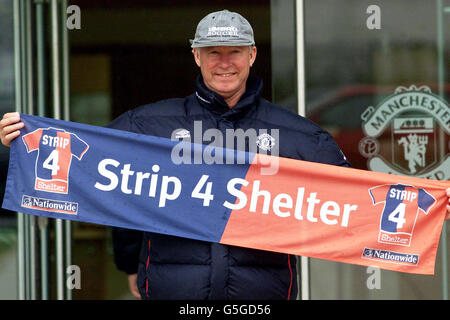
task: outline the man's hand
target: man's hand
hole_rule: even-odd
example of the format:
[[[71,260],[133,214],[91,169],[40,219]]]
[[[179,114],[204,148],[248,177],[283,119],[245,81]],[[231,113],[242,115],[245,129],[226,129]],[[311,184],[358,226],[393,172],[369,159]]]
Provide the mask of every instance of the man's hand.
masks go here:
[[[137,282],[137,274],[130,274],[129,276],[128,274],[128,279],[129,289],[135,298],[141,299],[141,296],[138,289]]]
[[[450,189],[449,187],[446,191],[447,195],[449,198],[448,197],[447,211],[446,220],[449,220],[450,218]]]
[[[2,119],[0,122],[0,134],[1,142],[5,147],[10,147],[11,141],[20,135],[20,130],[24,125],[24,123],[20,121],[20,115],[17,111],[12,113],[8,113],[4,114]]]

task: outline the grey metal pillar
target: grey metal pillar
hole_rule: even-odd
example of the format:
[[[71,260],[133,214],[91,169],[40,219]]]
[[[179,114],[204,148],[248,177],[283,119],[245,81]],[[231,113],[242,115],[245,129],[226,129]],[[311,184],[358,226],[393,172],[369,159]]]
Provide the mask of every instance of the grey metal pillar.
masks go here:
[[[26,84],[26,112],[29,114],[34,114],[34,92],[33,69],[33,53],[32,36],[31,1],[24,0],[23,7],[24,29],[25,29],[24,40],[25,44],[23,48],[25,49],[24,57],[25,61],[24,68],[24,80]],[[36,234],[36,217],[29,215],[25,215],[27,230],[26,252],[28,253],[29,264],[27,272],[28,276],[29,294],[28,298],[34,301],[37,297],[36,292],[37,277],[36,279],[36,271],[37,267],[36,262],[36,245],[37,241]]]
[[[62,111],[62,118],[68,122],[70,119],[70,94],[69,71],[69,51],[68,30],[66,26],[66,17],[68,4],[68,0],[61,0],[60,15],[61,37],[61,69],[62,99],[61,103]],[[70,220],[66,220],[64,223],[64,270],[66,271],[68,266],[72,265],[72,225]],[[72,300],[72,291],[66,284],[66,300]]]
[[[16,100],[16,111],[24,113],[32,114],[34,108],[33,104],[34,100],[33,73],[33,51],[31,29],[31,2],[26,0],[18,0],[13,2],[14,8],[14,40]],[[18,299],[36,299],[36,247],[35,218],[31,216],[17,213],[18,231]]]
[[[305,100],[306,102],[305,81],[305,65],[304,54],[305,50],[304,45],[304,0],[296,0],[295,6],[296,10],[295,21],[296,19],[296,59],[297,67],[296,65],[297,73],[297,100],[298,114],[304,116],[306,113]],[[308,257],[300,257],[300,278],[301,282],[300,286],[301,298],[303,300],[310,300],[310,262]]]
[[[53,113],[53,118],[57,119],[61,119],[61,73],[59,51],[60,45],[60,38],[59,34],[60,24],[59,19],[58,0],[50,0],[51,40],[51,67],[52,91]],[[64,268],[63,221],[60,219],[55,219],[55,231],[56,263],[56,296],[58,300],[64,300]]]
[[[445,79],[446,75],[445,72],[445,47],[444,24],[444,16],[446,13],[450,13],[450,7],[444,7],[442,0],[437,0],[436,4],[437,24],[437,45],[438,67],[438,76],[439,94],[442,99],[445,99]],[[444,221],[440,242],[442,261],[442,297],[444,300],[448,300],[448,273],[447,240],[447,222]],[[441,141],[445,141],[443,137],[445,133],[440,129]],[[445,151],[445,146],[440,147]],[[444,154],[442,150],[440,154]]]
[[[37,98],[37,114],[40,116],[46,116],[45,111],[47,107],[46,86],[47,65],[45,47],[46,49],[45,17],[45,0],[36,0],[36,48]],[[48,218],[44,217],[38,217],[38,225],[40,241],[40,266],[41,300],[49,300],[49,280],[48,276],[49,272],[48,261],[49,252],[48,247]]]
[[[21,54],[22,50],[21,41],[23,31],[21,27],[21,2],[17,1],[13,1],[14,23],[14,57],[15,79],[15,110],[18,112],[22,112],[23,101],[22,90],[22,73]],[[25,218],[23,213],[17,213],[17,224],[18,250],[17,254],[18,276],[18,299],[22,300],[26,299],[25,260],[26,262],[25,249]]]
[[[68,46],[68,35],[66,25],[66,20],[67,0],[50,0],[51,40],[51,68],[53,112],[53,118],[58,119],[69,120],[69,69]],[[72,299],[72,292],[66,285],[66,269],[71,263],[71,222],[55,219],[55,226],[56,266],[56,284],[57,300]]]

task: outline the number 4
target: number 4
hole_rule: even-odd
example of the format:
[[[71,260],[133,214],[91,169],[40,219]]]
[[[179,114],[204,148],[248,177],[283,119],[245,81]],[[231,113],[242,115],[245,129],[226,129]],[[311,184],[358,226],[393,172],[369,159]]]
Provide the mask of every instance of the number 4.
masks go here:
[[[405,203],[400,203],[396,208],[395,210],[391,212],[388,218],[388,220],[393,222],[397,224],[397,229],[402,228],[404,224],[405,223],[406,223],[405,215],[405,211],[406,207]]]
[[[209,177],[208,175],[202,175],[202,176],[192,192],[191,196],[194,198],[203,199],[203,206],[209,206],[210,201],[214,199],[214,195],[211,194],[212,184],[212,182],[210,182],[206,183]],[[201,191],[206,182],[205,192],[203,194]]]
[[[56,175],[61,167],[58,165],[59,161],[59,151],[57,150],[53,150],[48,157],[43,163],[43,168],[51,170],[51,172],[52,176]]]

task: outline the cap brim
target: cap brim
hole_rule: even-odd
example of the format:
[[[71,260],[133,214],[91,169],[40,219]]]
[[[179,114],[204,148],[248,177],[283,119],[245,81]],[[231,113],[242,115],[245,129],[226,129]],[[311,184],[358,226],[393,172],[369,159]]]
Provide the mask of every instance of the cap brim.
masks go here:
[[[254,42],[244,41],[234,41],[236,42],[230,41],[223,42],[219,41],[214,42],[212,41],[208,42],[200,43],[199,42],[195,43],[194,40],[189,40],[191,44],[191,48],[211,47],[218,46],[246,46],[255,45],[255,43]]]

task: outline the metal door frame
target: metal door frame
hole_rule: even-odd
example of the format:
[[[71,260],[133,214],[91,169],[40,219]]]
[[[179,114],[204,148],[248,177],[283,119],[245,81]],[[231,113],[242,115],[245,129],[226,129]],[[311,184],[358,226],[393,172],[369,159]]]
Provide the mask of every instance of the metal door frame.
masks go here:
[[[306,116],[306,104],[305,77],[305,48],[304,27],[305,23],[304,18],[304,0],[296,0],[295,4],[296,46],[296,54],[297,86],[297,111],[299,115]],[[298,298],[302,300],[310,300],[310,280],[309,257],[299,257],[300,263],[299,269],[300,281],[300,294]]]
[[[66,20],[67,0],[13,0],[14,26],[15,108],[17,112],[47,116],[51,116],[56,119],[69,120],[69,83],[68,34],[66,26]],[[18,299],[25,300],[32,300],[39,299],[46,300],[50,298],[49,263],[50,246],[48,240],[54,230],[56,289],[56,296],[57,300],[72,299],[72,292],[65,284],[66,269],[71,263],[71,222],[55,219],[50,225],[46,218],[17,213],[18,250],[17,254],[18,264]],[[47,100],[46,94],[47,86],[47,74],[51,74],[50,81],[51,102]],[[51,27],[50,38],[45,32],[47,24]],[[46,51],[47,45],[50,49],[50,59],[47,59]],[[33,62],[36,57],[36,66]],[[38,277],[37,270],[41,271]]]

